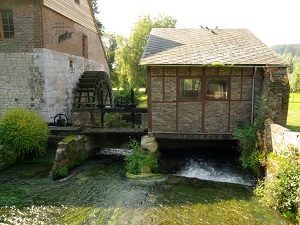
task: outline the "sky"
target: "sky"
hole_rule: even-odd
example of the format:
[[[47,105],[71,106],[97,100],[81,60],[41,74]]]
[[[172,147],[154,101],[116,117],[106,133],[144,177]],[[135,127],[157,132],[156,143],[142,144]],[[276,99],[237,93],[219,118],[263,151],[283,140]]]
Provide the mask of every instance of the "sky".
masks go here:
[[[177,23],[176,28],[200,28],[200,26],[212,28],[227,29],[243,28],[248,29],[263,42],[269,46],[281,44],[300,44],[300,17],[299,0],[232,0],[137,0],[97,0],[99,14],[95,16],[103,23],[106,32],[121,34],[126,37],[130,35],[132,27],[138,21],[139,17],[148,14],[153,18],[159,15],[170,16],[177,19]]]

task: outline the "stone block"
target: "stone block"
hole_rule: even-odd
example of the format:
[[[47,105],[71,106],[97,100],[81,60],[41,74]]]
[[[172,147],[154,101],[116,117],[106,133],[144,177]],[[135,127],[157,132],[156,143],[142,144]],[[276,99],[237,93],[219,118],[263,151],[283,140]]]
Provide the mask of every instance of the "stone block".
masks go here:
[[[146,149],[150,151],[151,152],[153,152],[157,151],[158,147],[158,144],[155,138],[156,137],[147,136],[149,135],[144,135],[143,137],[142,135],[141,142],[141,147],[144,149]]]

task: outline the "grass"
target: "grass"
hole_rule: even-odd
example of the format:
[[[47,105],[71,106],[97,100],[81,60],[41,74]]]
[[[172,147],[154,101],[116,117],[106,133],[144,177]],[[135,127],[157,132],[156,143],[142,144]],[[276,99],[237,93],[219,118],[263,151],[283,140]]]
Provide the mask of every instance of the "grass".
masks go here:
[[[289,104],[287,122],[287,128],[293,131],[300,132],[300,93],[290,93],[290,97]]]

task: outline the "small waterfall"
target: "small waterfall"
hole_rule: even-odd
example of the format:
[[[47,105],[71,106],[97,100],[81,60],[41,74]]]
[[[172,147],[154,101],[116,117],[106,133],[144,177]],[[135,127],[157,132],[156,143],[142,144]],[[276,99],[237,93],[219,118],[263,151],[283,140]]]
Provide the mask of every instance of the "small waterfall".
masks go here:
[[[124,156],[129,155],[132,151],[131,149],[117,148],[103,148],[95,154],[98,155],[107,155]]]
[[[196,178],[204,180],[210,180],[218,182],[223,182],[240,184],[250,186],[256,185],[254,181],[249,174],[246,174],[242,171],[234,167],[233,165],[222,162],[214,161],[210,161],[199,159],[188,159],[186,162],[176,174],[176,175],[185,177]]]

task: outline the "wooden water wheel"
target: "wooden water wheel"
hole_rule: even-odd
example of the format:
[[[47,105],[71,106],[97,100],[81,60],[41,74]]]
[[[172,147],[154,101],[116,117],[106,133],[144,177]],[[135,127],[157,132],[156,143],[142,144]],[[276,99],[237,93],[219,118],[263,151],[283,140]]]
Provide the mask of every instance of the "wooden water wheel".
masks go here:
[[[111,84],[110,79],[107,74],[103,71],[85,71],[81,76],[77,84],[77,88],[75,90],[74,108],[103,108],[107,107],[112,106],[113,102],[113,97]]]

